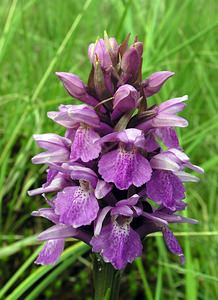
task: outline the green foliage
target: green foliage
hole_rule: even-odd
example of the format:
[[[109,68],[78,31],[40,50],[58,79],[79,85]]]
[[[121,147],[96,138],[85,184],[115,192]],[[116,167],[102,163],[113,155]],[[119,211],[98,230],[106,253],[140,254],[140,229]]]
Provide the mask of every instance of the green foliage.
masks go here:
[[[173,0],[139,0],[135,1],[127,0],[89,0],[85,1],[59,0],[2,0],[0,8],[0,59],[1,72],[0,85],[0,243],[0,299],[91,299],[92,293],[90,267],[85,258],[77,259],[87,251],[87,247],[80,243],[71,245],[67,242],[65,252],[57,267],[34,267],[33,262],[39,251],[34,235],[49,226],[48,222],[32,218],[30,212],[42,206],[44,200],[39,197],[29,198],[26,193],[28,189],[39,186],[43,181],[44,167],[31,165],[31,157],[39,151],[32,141],[32,133],[54,132],[61,133],[59,127],[46,118],[46,112],[55,109],[60,103],[73,103],[54,75],[54,71],[70,71],[76,73],[86,80],[90,67],[87,56],[87,46],[106,30],[109,35],[114,35],[121,40],[130,32],[144,42],[145,49],[143,71],[145,77],[154,71],[163,70],[175,71],[176,75],[166,85],[156,98],[150,101],[160,102],[171,97],[188,94],[190,99],[184,115],[190,122],[190,126],[186,129],[179,131],[183,147],[191,157],[193,162],[205,168],[206,173],[198,185],[187,184],[188,216],[201,220],[199,225],[181,225],[173,226],[185,251],[186,263],[184,267],[179,266],[177,260],[167,252],[161,236],[146,238],[143,258],[127,269],[121,283],[121,299],[137,299],[172,300],[187,299],[214,300],[218,298],[218,270],[216,266],[218,259],[218,220],[217,183],[218,141],[216,137],[218,126],[217,76],[218,62],[217,40],[218,32],[218,23],[217,19],[218,5],[217,0]]]

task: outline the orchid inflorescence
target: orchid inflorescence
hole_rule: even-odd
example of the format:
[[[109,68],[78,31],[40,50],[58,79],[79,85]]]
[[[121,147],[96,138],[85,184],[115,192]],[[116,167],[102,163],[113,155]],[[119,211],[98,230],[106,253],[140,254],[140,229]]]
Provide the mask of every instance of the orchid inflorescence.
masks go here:
[[[76,75],[63,72],[56,73],[69,95],[85,103],[77,105],[60,105],[59,111],[49,112],[48,117],[66,129],[65,137],[53,133],[33,135],[37,144],[46,151],[33,157],[32,163],[48,165],[46,182],[39,188],[29,191],[30,196],[41,194],[45,199],[49,207],[32,212],[32,216],[40,216],[50,220],[54,225],[40,234],[37,239],[47,242],[36,260],[36,264],[52,264],[56,262],[63,251],[65,239],[71,237],[82,240],[92,247],[92,251],[100,254],[105,262],[109,262],[117,269],[122,269],[129,263],[142,254],[142,241],[145,236],[154,232],[161,231],[169,251],[180,257],[180,262],[184,263],[184,255],[177,240],[169,228],[169,223],[194,223],[198,221],[175,214],[176,212],[184,210],[186,206],[184,202],[185,194],[184,182],[195,182],[199,179],[183,170],[188,168],[200,173],[204,171],[190,162],[189,157],[182,151],[174,127],[186,127],[188,122],[176,114],[184,109],[187,96],[171,99],[154,106],[149,105],[149,98],[159,91],[166,80],[175,74],[168,71],[157,72],[142,80],[142,64],[143,44],[136,39],[132,45],[128,47],[129,35],[119,46],[116,40],[105,35],[104,39],[100,39],[88,47],[88,55],[92,66],[87,85]],[[51,193],[51,197],[46,196],[47,193]]]

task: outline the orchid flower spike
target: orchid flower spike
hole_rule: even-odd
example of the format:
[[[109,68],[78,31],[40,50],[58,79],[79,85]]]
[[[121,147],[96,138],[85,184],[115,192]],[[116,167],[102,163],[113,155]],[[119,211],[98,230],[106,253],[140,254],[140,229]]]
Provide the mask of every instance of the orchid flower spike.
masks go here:
[[[199,178],[189,172],[203,173],[203,169],[193,164],[181,148],[175,127],[186,127],[189,121],[178,115],[185,107],[188,96],[178,97],[165,101],[158,105],[149,105],[150,97],[159,92],[174,73],[170,71],[158,71],[142,79],[143,44],[136,39],[132,45],[128,45],[129,36],[119,45],[114,37],[108,37],[106,33],[104,37],[89,45],[88,55],[91,66],[91,71],[86,85],[77,75],[65,72],[56,73],[70,97],[78,100],[83,103],[61,104],[57,111],[48,112],[48,117],[64,129],[64,136],[53,133],[35,134],[33,137],[39,147],[46,150],[32,158],[33,164],[47,164],[47,180],[41,187],[29,191],[30,196],[41,195],[45,199],[47,207],[34,211],[32,216],[43,217],[54,224],[38,235],[38,240],[46,242],[36,261],[37,264],[53,264],[57,262],[64,248],[65,239],[71,237],[81,240],[88,244],[94,253],[98,253],[106,263],[111,263],[115,269],[122,269],[142,254],[144,237],[151,233],[160,231],[169,250],[180,258],[181,263],[184,263],[184,255],[181,247],[170,229],[170,223],[187,223],[194,224],[198,221],[180,216],[177,212],[187,209],[185,201],[185,182],[197,182]]]

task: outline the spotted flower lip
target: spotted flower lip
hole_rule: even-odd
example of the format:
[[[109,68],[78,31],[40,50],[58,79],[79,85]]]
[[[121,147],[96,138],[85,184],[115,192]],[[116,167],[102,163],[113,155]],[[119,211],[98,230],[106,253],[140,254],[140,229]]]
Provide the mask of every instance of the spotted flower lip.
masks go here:
[[[96,143],[100,138],[99,134],[93,129],[100,126],[100,120],[94,109],[86,105],[61,105],[59,108],[59,112],[49,112],[47,116],[59,124],[67,128],[75,129],[71,131],[71,138],[73,137],[70,154],[70,160],[73,161],[80,159],[84,162],[87,162],[96,158],[99,156],[101,149],[100,145]]]
[[[81,240],[90,246],[93,252],[99,253],[105,262],[112,264],[115,269],[123,269],[129,263],[142,254],[142,241],[145,236],[154,232],[162,232],[163,238],[169,251],[180,258],[180,262],[184,264],[184,255],[180,245],[170,228],[171,223],[182,223],[197,224],[196,220],[176,214],[189,206],[185,202],[185,182],[196,182],[200,179],[189,171],[203,173],[203,169],[193,164],[181,148],[175,127],[185,127],[189,124],[183,117],[176,115],[185,109],[187,96],[170,99],[158,105],[149,106],[149,98],[160,91],[167,80],[175,74],[170,71],[158,71],[142,79],[143,44],[136,38],[129,46],[129,36],[119,45],[116,39],[104,33],[104,37],[89,45],[88,52],[91,69],[86,85],[77,75],[65,72],[57,72],[56,74],[71,97],[81,100],[82,104],[61,104],[57,111],[49,111],[47,116],[65,130],[63,136],[52,133],[34,135],[35,142],[46,151],[32,157],[33,164],[44,164],[48,165],[46,182],[40,187],[29,191],[29,196],[42,195],[48,206],[33,212],[32,216],[45,218],[54,224],[38,235],[38,240],[46,242],[35,263],[44,265],[56,263],[64,248],[65,239],[71,237]]]
[[[60,222],[67,225],[71,225],[75,228],[82,226],[89,225],[96,217],[99,209],[99,205],[97,199],[105,196],[112,188],[109,184],[99,181],[95,173],[91,169],[84,167],[80,166],[74,167],[70,175],[73,180],[79,180],[79,185],[75,186],[67,187],[57,194],[55,201],[55,213],[60,216]]]
[[[121,201],[117,202],[116,207],[105,207],[101,212],[97,220],[95,231],[95,236],[91,239],[90,243],[93,247],[93,251],[100,252],[106,262],[110,262],[117,269],[121,269],[125,267],[128,262],[131,263],[136,257],[141,255],[142,251],[142,244],[139,236],[137,232],[131,228],[131,223],[134,210],[134,204],[136,205],[140,196],[134,194],[131,198]],[[102,224],[106,216],[110,211],[110,220],[109,224],[102,226]]]
[[[103,155],[100,159],[98,164],[99,172],[103,178],[107,182],[113,182],[117,188],[121,189],[128,189],[132,184],[138,187],[142,185],[149,180],[151,176],[152,170],[148,161],[138,150],[138,148],[142,148],[145,141],[142,131],[135,129],[127,129],[121,132],[109,134],[101,139],[101,143],[104,142],[109,142],[116,141],[120,142],[118,148]]]

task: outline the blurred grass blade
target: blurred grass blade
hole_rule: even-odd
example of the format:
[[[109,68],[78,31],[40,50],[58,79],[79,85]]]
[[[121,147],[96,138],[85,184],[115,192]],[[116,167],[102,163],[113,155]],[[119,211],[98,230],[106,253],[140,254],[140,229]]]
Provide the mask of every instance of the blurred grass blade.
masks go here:
[[[67,33],[61,44],[58,49],[55,55],[48,66],[44,74],[36,88],[31,99],[32,102],[34,102],[37,98],[47,79],[58,59],[63,52],[67,44],[68,43],[79,24],[84,14],[84,13],[87,9],[92,1],[93,0],[87,0],[84,5],[82,10],[77,16]]]
[[[56,265],[43,266],[39,267],[33,272],[23,281],[16,287],[10,295],[5,298],[5,300],[13,300],[22,299],[21,296],[31,287],[41,278],[46,274],[53,269],[55,269],[56,271],[57,266],[62,265],[64,262],[66,267],[68,264],[66,261],[73,256],[74,260],[75,260],[81,255],[88,251],[89,248],[90,247],[82,242],[78,242],[64,251],[59,261]],[[47,285],[47,282],[43,284]],[[35,293],[38,294],[37,290]],[[40,289],[39,293],[42,290]]]
[[[4,27],[2,35],[0,41],[0,62],[1,60],[1,59],[5,43],[6,43],[6,39],[11,26],[14,14],[18,1],[19,0],[13,0],[12,4],[11,4],[7,19]]]
[[[41,244],[34,252],[21,266],[16,272],[3,287],[0,291],[0,299],[4,299],[2,298],[5,294],[24,273],[27,268],[31,265],[41,250],[43,246]]]
[[[160,264],[158,267],[157,280],[155,292],[155,300],[161,300],[162,298],[162,294],[161,296],[162,292],[163,276],[162,267]]]
[[[72,263],[78,258],[79,254],[77,255],[73,255],[71,256],[58,266],[47,276],[41,281],[40,282],[26,298],[25,296],[25,300],[28,300],[39,299],[38,297],[46,288],[47,287],[54,282],[55,279],[66,269],[71,265],[72,267]],[[82,254],[81,252],[80,256]]]
[[[143,286],[145,295],[145,299],[149,300],[153,300],[154,299],[152,295],[152,292],[149,286],[146,276],[142,261],[142,258],[140,257],[138,258],[137,258],[135,262],[139,272],[141,279],[143,283]]]
[[[35,235],[28,237],[14,243],[8,246],[2,247],[0,250],[0,258],[12,255],[19,251],[24,247],[28,246],[32,245],[31,246],[38,242],[36,240],[36,235]]]

